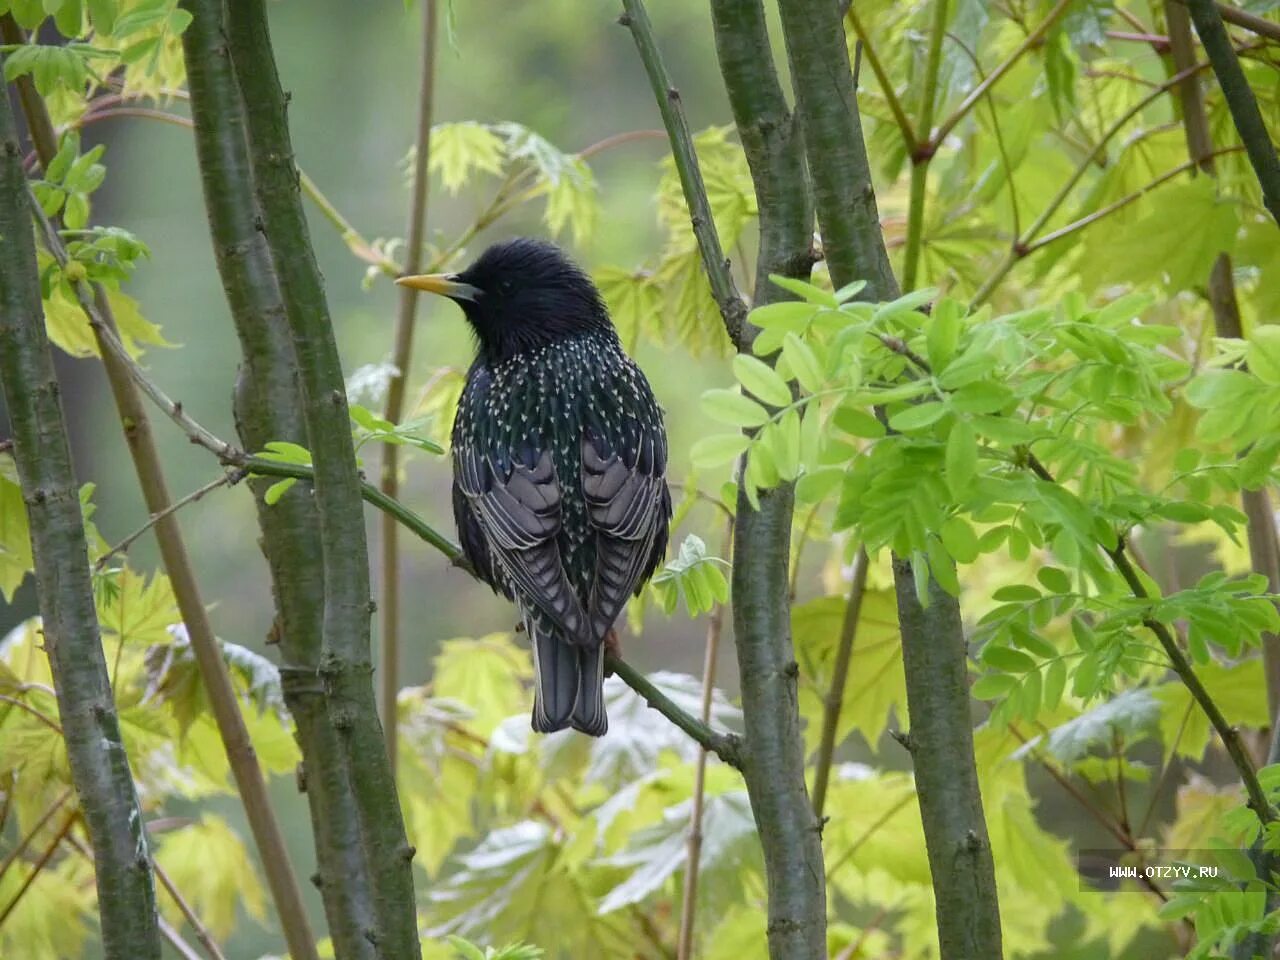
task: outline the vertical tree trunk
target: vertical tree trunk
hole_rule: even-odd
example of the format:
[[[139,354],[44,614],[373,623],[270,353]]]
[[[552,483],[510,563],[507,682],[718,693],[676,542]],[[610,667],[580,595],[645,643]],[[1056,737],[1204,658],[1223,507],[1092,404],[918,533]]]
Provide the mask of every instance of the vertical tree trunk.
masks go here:
[[[807,960],[826,957],[825,875],[819,823],[808,798],[805,782],[805,757],[797,697],[797,671],[791,635],[788,565],[794,499],[792,483],[761,493],[759,509],[753,509],[740,485],[734,538],[732,587],[734,629],[744,709],[743,772],[764,851],[768,889],[768,930],[770,954],[774,960]],[[813,214],[798,127],[788,108],[774,66],[763,6],[760,0],[711,0],[718,58],[740,139],[750,167],[758,203],[761,236],[753,303],[762,305],[788,296],[768,279],[771,273],[807,279],[813,266],[812,244]],[[746,325],[735,346],[749,354],[755,331]]]
[[[964,638],[958,602],[930,581],[928,607],[919,604],[910,563],[895,557],[894,570],[907,686],[911,749],[936,902],[940,949],[943,960],[992,960],[1001,956],[1001,933],[993,864],[974,758]],[[889,300],[899,295],[883,241],[838,6],[829,0],[778,0],[827,263],[836,287],[865,278],[867,297]]]
[[[257,212],[239,94],[225,40],[221,0],[183,0],[182,5],[194,18],[183,36],[197,152],[216,260],[244,359],[237,384],[234,404],[238,432],[246,451],[260,450],[273,439],[306,444],[306,430],[293,345],[265,238],[255,225]],[[277,614],[274,630],[281,654],[283,695],[293,718],[303,756],[303,783],[310,809],[318,866],[317,878],[336,955],[342,960],[375,957],[375,947],[365,932],[374,929],[374,916],[357,815],[338,738],[319,679],[324,601],[323,564],[318,518],[309,488],[299,484],[270,506],[262,498],[272,481],[260,478],[250,481],[255,495],[262,545],[270,569]]]
[[[160,941],[148,842],[121,733],[100,640],[80,504],[44,322],[26,180],[7,92],[0,89],[0,234],[5,246],[0,261],[0,381],[14,431],[14,452],[29,519],[45,648],[49,657],[71,773],[93,848],[104,954],[107,960],[159,959]]]
[[[228,5],[228,42],[245,112],[250,159],[267,245],[273,262],[298,365],[309,448],[315,465],[315,494],[324,566],[323,654],[319,665],[357,811],[377,928],[369,932],[380,957],[404,960],[420,956],[411,865],[413,850],[406,841],[402,814],[378,719],[372,679],[370,640],[371,599],[366,533],[342,370],[322,283],[309,238],[285,113],[286,100],[278,78],[263,0],[236,0]]]

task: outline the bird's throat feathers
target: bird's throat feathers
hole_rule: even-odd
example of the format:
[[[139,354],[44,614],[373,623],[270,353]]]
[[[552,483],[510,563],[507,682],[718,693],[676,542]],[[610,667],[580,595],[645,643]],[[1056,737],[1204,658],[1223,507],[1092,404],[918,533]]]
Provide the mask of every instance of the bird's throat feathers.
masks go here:
[[[508,304],[497,310],[487,309],[483,297],[479,302],[462,304],[467,321],[475,339],[478,353],[489,365],[495,365],[518,355],[535,352],[554,343],[592,333],[615,337],[614,330],[606,309],[592,289],[590,296],[583,296],[578,291],[540,290],[519,298],[519,302]]]

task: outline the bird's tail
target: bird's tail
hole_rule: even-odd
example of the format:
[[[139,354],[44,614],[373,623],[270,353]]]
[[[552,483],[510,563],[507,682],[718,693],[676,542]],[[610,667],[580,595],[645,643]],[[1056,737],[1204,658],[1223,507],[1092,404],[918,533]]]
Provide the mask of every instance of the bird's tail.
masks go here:
[[[578,687],[577,700],[572,717],[573,728],[591,736],[603,736],[607,731],[608,725],[603,690],[605,649],[603,643],[591,648],[583,646],[574,648],[578,658]]]
[[[538,733],[548,733],[571,727],[592,736],[601,736],[608,730],[603,695],[603,672],[604,650],[602,646],[591,648],[569,643],[551,626],[533,616],[526,618],[526,627],[532,639],[535,679],[532,727]]]

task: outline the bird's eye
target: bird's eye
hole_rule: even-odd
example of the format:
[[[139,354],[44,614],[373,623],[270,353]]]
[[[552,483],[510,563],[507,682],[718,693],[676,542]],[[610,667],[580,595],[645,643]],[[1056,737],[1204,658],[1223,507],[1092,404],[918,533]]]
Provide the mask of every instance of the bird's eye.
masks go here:
[[[508,279],[501,279],[498,284],[498,290],[501,295],[508,296],[514,291],[514,285],[512,281]]]

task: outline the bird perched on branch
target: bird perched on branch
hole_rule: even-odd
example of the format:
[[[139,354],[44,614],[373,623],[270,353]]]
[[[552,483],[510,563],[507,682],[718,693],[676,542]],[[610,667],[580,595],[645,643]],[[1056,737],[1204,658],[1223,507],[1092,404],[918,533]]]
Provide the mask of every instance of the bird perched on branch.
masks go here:
[[[628,599],[653,573],[665,554],[672,506],[666,480],[667,443],[660,410],[643,373],[624,352],[599,293],[587,275],[552,244],[521,238],[493,245],[462,273],[403,277],[397,283],[446,296],[461,305],[479,347],[460,399],[452,437],[454,511],[464,555],[481,579],[516,603],[532,645],[535,669],[533,730],[545,733],[570,727],[598,737],[608,729],[603,693],[605,651],[617,639],[613,626]]]

